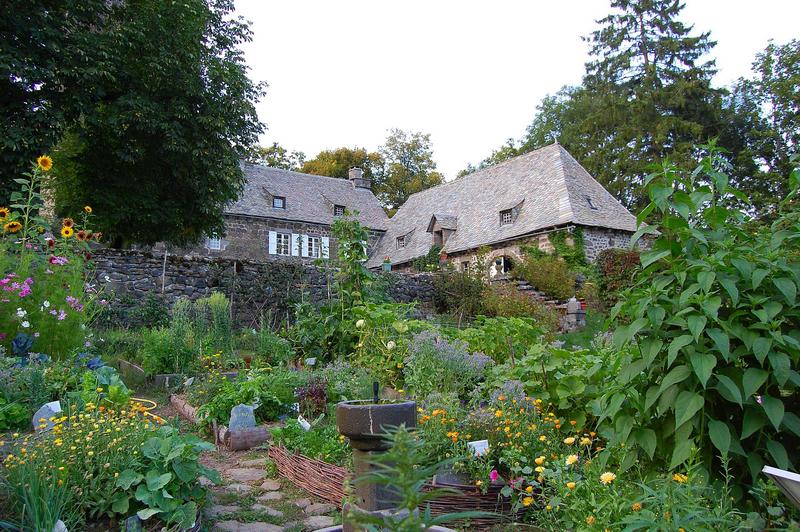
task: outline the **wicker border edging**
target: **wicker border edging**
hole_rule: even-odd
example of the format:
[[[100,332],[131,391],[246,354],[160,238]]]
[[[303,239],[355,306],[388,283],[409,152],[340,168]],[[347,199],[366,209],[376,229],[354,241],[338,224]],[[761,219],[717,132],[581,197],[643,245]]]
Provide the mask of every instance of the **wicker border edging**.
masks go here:
[[[500,495],[501,487],[491,486],[486,494],[482,493],[479,488],[469,485],[444,482],[428,482],[423,489],[429,490],[439,488],[445,488],[456,489],[462,493],[444,494],[429,501],[430,508],[433,515],[440,515],[448,513],[471,511],[482,511],[495,513],[495,516],[469,519],[470,530],[485,530],[497,525],[511,522],[521,517],[522,511],[512,512],[512,505],[510,499]]]
[[[341,507],[345,495],[344,486],[345,482],[351,478],[350,472],[342,467],[322,461],[310,458],[297,452],[293,453],[281,445],[271,445],[268,452],[268,456],[275,464],[280,475],[287,479],[300,488],[326,501]]]

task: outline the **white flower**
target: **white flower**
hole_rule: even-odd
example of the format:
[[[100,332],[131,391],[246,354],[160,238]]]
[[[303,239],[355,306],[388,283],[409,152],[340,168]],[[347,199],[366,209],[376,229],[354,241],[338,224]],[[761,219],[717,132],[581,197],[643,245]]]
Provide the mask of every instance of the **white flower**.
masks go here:
[[[27,311],[21,308],[18,308],[16,312],[16,313],[19,318],[23,318],[27,315]]]
[[[51,305],[49,301],[48,300],[44,300],[43,303],[43,307],[45,308],[49,308]]]
[[[104,281],[106,282],[110,282],[110,277],[107,275],[104,276]]]
[[[388,350],[392,350],[396,347],[396,343],[393,341],[389,341],[386,346]]]
[[[356,323],[356,327],[359,328],[363,328],[365,325],[365,320],[361,319],[359,319]]]
[[[26,320],[21,323],[21,326],[24,328],[28,328],[30,325],[30,323]]]

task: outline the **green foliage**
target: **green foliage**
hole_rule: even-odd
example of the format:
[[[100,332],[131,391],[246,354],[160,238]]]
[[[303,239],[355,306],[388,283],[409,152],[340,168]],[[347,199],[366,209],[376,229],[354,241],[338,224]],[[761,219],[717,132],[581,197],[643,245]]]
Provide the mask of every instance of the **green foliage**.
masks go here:
[[[214,419],[223,424],[229,422],[231,409],[238,404],[258,405],[254,412],[258,422],[275,421],[281,415],[288,413],[295,401],[294,390],[305,381],[306,376],[298,372],[280,368],[251,369],[245,376],[235,380],[221,380],[219,390],[210,400],[198,409],[198,416],[207,423]]]
[[[439,269],[440,255],[443,248],[439,245],[433,245],[425,256],[415,258],[412,262],[414,269],[419,272],[437,271]]]
[[[273,168],[279,168],[289,170],[298,171],[304,166],[305,154],[299,151],[294,151],[290,152],[276,142],[269,146],[258,146],[251,148],[248,152],[246,160],[250,163],[261,165]]]
[[[389,212],[395,212],[408,198],[412,194],[442,183],[444,178],[436,169],[436,164],[433,159],[433,152],[429,134],[425,134],[418,132],[408,132],[397,129],[391,129],[385,143],[379,150],[384,163],[383,168],[373,177],[373,188],[378,198]]]
[[[297,451],[306,456],[315,459],[349,468],[352,460],[352,453],[348,445],[340,435],[334,424],[324,424],[318,421],[312,424],[311,429],[305,430],[295,419],[289,419],[283,427],[272,429],[273,442],[284,447],[291,452]]]
[[[360,529],[376,532],[380,530],[390,530],[401,532],[425,530],[432,526],[441,525],[461,519],[484,517],[491,514],[484,512],[465,512],[444,514],[433,517],[428,503],[439,496],[457,494],[456,490],[442,488],[427,490],[421,489],[445,462],[429,465],[422,465],[428,463],[423,443],[419,440],[404,426],[399,426],[387,435],[392,447],[386,453],[372,453],[373,471],[357,478],[354,482],[370,482],[394,491],[400,500],[397,506],[398,512],[385,512],[378,515],[357,511],[355,506],[350,506],[350,510],[345,517],[345,521],[354,524]]]
[[[160,428],[157,434],[144,441],[141,450],[143,462],[139,468],[122,470],[114,485],[123,490],[114,497],[112,507],[115,511],[125,514],[131,506],[144,506],[136,512],[141,519],[146,520],[155,515],[166,524],[175,524],[184,530],[192,527],[195,523],[199,506],[203,501],[205,490],[197,481],[202,474],[215,482],[220,483],[219,473],[200,464],[198,460],[201,452],[214,449],[213,445],[204,441],[193,435],[182,436],[176,428],[165,426]]]
[[[502,363],[509,359],[516,359],[526,352],[529,345],[537,343],[545,330],[531,318],[502,317],[490,318],[479,316],[471,327],[450,332],[452,336],[466,342],[470,350],[484,353],[492,358],[495,362]]]
[[[559,231],[555,231],[548,234],[548,239],[554,250],[553,254],[562,258],[572,271],[585,271],[588,265],[585,253],[585,248],[583,231],[581,227],[575,227],[571,230]]]
[[[350,168],[357,167],[362,169],[364,178],[373,179],[382,169],[384,164],[382,156],[378,153],[370,152],[363,148],[348,148],[344,147],[333,150],[323,150],[313,159],[303,162],[301,172],[317,175],[347,179]]]
[[[141,358],[143,368],[148,375],[152,375],[164,373],[182,373],[188,371],[194,360],[197,353],[186,345],[183,338],[176,335],[172,328],[158,328],[156,329],[147,329],[142,332],[142,339]]]
[[[355,217],[357,213],[346,212],[345,216],[337,218],[331,226],[331,233],[337,242],[337,265],[339,270],[336,275],[336,285],[340,304],[346,307],[359,304],[367,298],[369,286],[374,278],[365,265],[368,258],[366,246],[369,240],[369,233]]]
[[[483,313],[490,317],[507,317],[532,318],[545,332],[548,337],[553,336],[559,329],[559,315],[554,309],[533,299],[510,284],[499,284],[490,286],[483,300]]]
[[[337,360],[314,372],[327,382],[327,397],[329,402],[336,403],[342,401],[372,398],[372,383],[378,379],[370,369],[353,365],[345,360]]]
[[[639,256],[639,251],[610,248],[601,251],[594,260],[598,275],[600,297],[605,305],[612,306],[617,302],[620,292],[634,285],[637,270],[640,263]]]
[[[8,402],[4,397],[0,397],[0,431],[7,431],[13,429],[18,429],[27,427],[30,421],[30,412],[26,407],[19,403],[15,402]]]
[[[491,358],[481,353],[470,353],[465,342],[457,340],[450,341],[429,330],[414,336],[409,347],[403,370],[405,387],[411,391],[418,400],[425,400],[431,393],[454,394],[459,398],[466,400],[469,394],[483,377],[485,372],[492,364]]]
[[[133,243],[192,242],[211,232],[224,232],[223,209],[240,194],[244,178],[239,161],[263,130],[254,107],[264,88],[248,79],[240,46],[252,38],[247,22],[232,16],[234,2],[194,0],[172,3],[151,0],[108,4],[92,1],[90,5],[79,9],[69,1],[69,9],[97,10],[98,16],[75,43],[71,37],[52,43],[57,50],[70,50],[66,57],[76,61],[65,65],[59,55],[34,65],[54,74],[51,82],[62,91],[88,96],[67,106],[58,97],[53,104],[58,111],[69,111],[71,115],[52,127],[67,129],[56,150],[56,160],[62,163],[52,187],[58,212],[70,212],[90,203],[98,212],[98,225],[117,246]],[[61,15],[41,6],[41,15],[17,23],[42,28]],[[36,36],[16,43],[12,50],[27,54]],[[83,86],[65,73],[77,74]],[[39,98],[28,88],[28,98]],[[63,33],[72,34],[69,23]]]
[[[294,352],[289,341],[279,336],[272,331],[264,319],[260,319],[260,327],[256,334],[256,364],[261,366],[266,365],[284,365],[294,357]]]
[[[435,291],[433,301],[438,312],[451,314],[457,317],[459,321],[465,318],[469,319],[483,312],[483,299],[486,294],[487,288],[485,281],[480,273],[471,271],[464,272],[447,269],[437,273],[434,277],[433,283]]]
[[[575,295],[575,274],[571,272],[569,266],[566,261],[556,255],[547,255],[533,256],[529,255],[520,263],[516,265],[513,271],[514,276],[525,281],[546,294],[559,300],[565,300]]]
[[[729,196],[743,197],[728,186],[728,176],[719,169],[721,162],[713,153],[690,175],[669,164],[649,178],[651,202],[638,219],[651,215],[659,221],[640,228],[636,235],[660,232],[651,249],[641,254],[642,271],[635,284],[611,313],[620,324],[615,333],[616,346],[634,340],[639,354],[595,405],[601,433],[608,436],[611,446],[624,443],[630,451],[626,464],[631,464],[638,454],[665,460],[674,469],[687,459],[694,444],[702,450],[701,458],[710,471],[714,454],[731,457],[738,482],[745,483],[745,470],[755,479],[765,462],[789,469],[793,464],[788,451],[800,443],[800,421],[797,417],[800,349],[800,314],[795,301],[800,280],[797,256],[800,228],[796,207],[782,214],[768,230],[752,231],[739,212],[723,206]],[[800,174],[796,169],[790,181],[796,188]],[[659,446],[645,444],[656,437]]]
[[[354,365],[367,368],[377,376],[379,381],[392,385],[398,385],[402,380],[402,370],[404,358],[407,351],[407,334],[409,327],[406,317],[414,306],[394,303],[368,303],[352,308],[353,322],[342,324],[352,328],[356,335],[357,340],[350,358]]]

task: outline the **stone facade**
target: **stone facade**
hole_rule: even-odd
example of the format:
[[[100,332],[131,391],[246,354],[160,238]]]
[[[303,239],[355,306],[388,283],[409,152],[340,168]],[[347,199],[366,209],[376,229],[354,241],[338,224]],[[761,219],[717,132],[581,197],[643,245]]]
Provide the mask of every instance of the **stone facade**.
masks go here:
[[[320,239],[320,258],[333,258],[337,255],[336,239],[331,236],[331,228],[327,225],[268,218],[260,218],[236,215],[225,215],[226,230],[224,235],[219,238],[219,249],[212,249],[209,239],[191,248],[170,249],[171,253],[178,255],[188,255],[200,257],[238,259],[256,261],[267,261],[312,263],[318,258],[309,256],[297,249],[298,245],[290,246],[289,255],[278,254],[276,247],[270,248],[270,238],[274,238],[277,233],[302,236],[304,242],[307,237],[315,237]],[[368,254],[373,251],[383,232],[369,229]],[[161,252],[163,247],[156,250]]]
[[[536,247],[545,252],[553,252],[554,248],[549,238],[549,232],[543,232],[503,243],[485,247],[478,250],[471,250],[459,253],[446,255],[446,261],[453,265],[456,269],[464,271],[465,267],[474,268],[478,265],[478,252],[487,252],[481,258],[488,267],[501,257],[510,262],[512,267],[514,263],[523,261],[525,256],[524,248]],[[628,248],[632,232],[594,227],[580,227],[583,233],[585,254],[588,261],[593,262],[600,251],[610,248]],[[413,271],[413,263],[393,265],[392,271],[407,272]],[[569,236],[566,241],[570,242]]]
[[[295,305],[302,298],[318,306],[332,297],[334,270],[320,268],[312,264],[299,262],[255,261],[216,257],[164,254],[164,252],[103,249],[95,252],[96,277],[101,285],[107,284],[116,294],[126,294],[136,300],[144,300],[149,293],[162,294],[167,304],[171,306],[179,297],[186,297],[193,300],[210,295],[214,291],[224,292],[231,301],[234,322],[241,327],[256,327],[260,315],[267,315],[275,323],[291,319]],[[433,298],[433,282],[431,274],[418,274],[408,275],[386,274],[385,284],[389,296],[399,302],[417,301],[423,305],[430,304]]]

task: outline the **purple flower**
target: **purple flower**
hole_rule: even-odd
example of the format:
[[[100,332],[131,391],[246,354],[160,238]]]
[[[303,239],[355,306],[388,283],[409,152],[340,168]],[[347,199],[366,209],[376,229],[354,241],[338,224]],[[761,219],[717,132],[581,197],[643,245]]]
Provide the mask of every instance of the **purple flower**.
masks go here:
[[[51,256],[49,260],[50,263],[53,264],[60,265],[64,265],[68,263],[69,261],[66,257],[56,256]]]
[[[756,401],[758,404],[762,404],[762,397],[761,395],[757,395],[756,397]]]
[[[59,312],[58,319],[59,321],[63,321],[66,317],[67,315],[65,311],[64,310],[60,310]]]
[[[54,316],[56,316],[58,313],[59,312],[55,309],[54,309],[49,312],[49,313]]]

